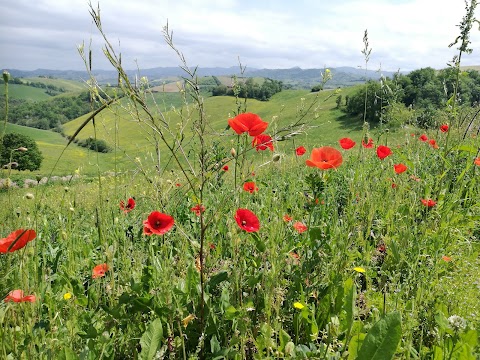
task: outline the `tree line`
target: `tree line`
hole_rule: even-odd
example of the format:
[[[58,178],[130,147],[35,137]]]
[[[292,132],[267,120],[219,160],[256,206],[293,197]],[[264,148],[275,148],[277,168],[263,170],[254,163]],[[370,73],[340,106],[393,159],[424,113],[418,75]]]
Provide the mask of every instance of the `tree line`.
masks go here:
[[[374,123],[382,121],[386,123],[391,122],[406,123],[410,122],[422,127],[428,128],[437,126],[437,119],[441,117],[446,105],[452,102],[456,80],[456,69],[451,67],[438,71],[432,68],[428,67],[413,71],[406,75],[397,73],[391,78],[383,78],[379,81],[369,81],[346,99],[344,107],[337,101],[338,106],[351,115],[365,114],[366,120]],[[475,70],[467,70],[460,73],[456,102],[460,106],[472,107],[480,104],[480,73]],[[367,102],[364,101],[367,93]]]
[[[249,78],[244,81],[234,81],[234,85],[232,87],[228,87],[218,81],[218,85],[212,89],[212,96],[237,96],[241,98],[245,98],[256,99],[262,101],[267,101],[275,94],[283,90],[283,82],[281,81],[265,78],[262,84],[255,82],[253,78]]]
[[[61,125],[67,122],[85,114],[91,111],[90,94],[86,91],[78,95],[57,97],[44,101],[35,102],[21,99],[9,99],[9,111],[8,118],[11,123],[47,130],[52,129],[61,133]],[[4,114],[4,109],[2,109],[1,117],[3,118]]]
[[[46,93],[49,95],[53,96],[66,92],[66,88],[56,86],[51,84],[46,84],[41,82],[37,82],[27,81],[20,78],[16,78],[14,77],[10,79],[9,80],[9,84],[13,84],[22,85],[38,88],[42,89],[46,89]],[[0,84],[4,84],[4,80],[0,79]]]

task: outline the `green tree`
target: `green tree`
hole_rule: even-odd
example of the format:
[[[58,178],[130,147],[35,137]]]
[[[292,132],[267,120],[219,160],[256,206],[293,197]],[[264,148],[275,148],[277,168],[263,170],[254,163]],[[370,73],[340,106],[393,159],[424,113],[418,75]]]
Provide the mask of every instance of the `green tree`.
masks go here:
[[[352,115],[357,115],[362,114],[365,110],[365,92],[367,91],[368,96],[367,97],[365,119],[370,122],[379,122],[382,109],[384,107],[388,104],[386,97],[382,96],[382,91],[381,86],[378,82],[372,81],[368,81],[366,85],[363,86],[349,97],[347,105],[345,109],[346,112]]]
[[[4,135],[0,156],[0,162],[2,166],[6,165],[13,162],[17,163],[19,165],[15,169],[22,170],[28,170],[32,171],[37,170],[40,168],[43,157],[35,141],[31,138],[25,135],[18,133],[9,133]]]

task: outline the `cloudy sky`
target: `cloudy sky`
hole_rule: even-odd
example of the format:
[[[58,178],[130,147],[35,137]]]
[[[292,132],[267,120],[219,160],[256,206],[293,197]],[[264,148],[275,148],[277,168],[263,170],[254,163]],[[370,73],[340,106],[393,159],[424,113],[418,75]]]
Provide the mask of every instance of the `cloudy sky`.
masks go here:
[[[372,50],[368,69],[410,70],[428,66],[442,69],[457,51],[447,46],[460,34],[457,26],[466,12],[464,0],[338,0],[334,1],[312,0],[99,0],[103,28],[111,42],[122,53],[123,67],[130,69],[180,65],[175,53],[164,43],[162,31],[167,22],[173,33],[175,44],[184,54],[189,66],[211,67],[218,66],[227,67],[237,65],[239,57],[242,64],[252,68],[315,68],[347,66],[364,66],[362,35],[366,28]],[[93,68],[109,69],[101,50],[103,43],[89,15],[88,0],[1,0],[0,5],[0,68],[31,70],[39,68],[84,70],[84,66],[76,48],[83,42],[93,50]],[[471,39],[474,52],[463,58],[462,65],[480,65],[480,32],[477,25],[472,32]]]

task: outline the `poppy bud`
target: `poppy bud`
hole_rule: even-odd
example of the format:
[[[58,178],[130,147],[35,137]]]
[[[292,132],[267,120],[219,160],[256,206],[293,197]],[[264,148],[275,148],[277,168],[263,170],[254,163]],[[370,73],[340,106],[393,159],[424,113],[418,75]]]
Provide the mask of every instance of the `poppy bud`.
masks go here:
[[[230,152],[230,153],[232,157],[236,157],[236,151],[233,147]]]
[[[3,73],[3,79],[5,83],[9,83],[8,82],[10,78],[10,73],[8,71],[4,70]]]
[[[277,162],[279,161],[281,156],[280,157],[280,153],[279,155],[278,153],[274,155],[272,159],[273,162]]]

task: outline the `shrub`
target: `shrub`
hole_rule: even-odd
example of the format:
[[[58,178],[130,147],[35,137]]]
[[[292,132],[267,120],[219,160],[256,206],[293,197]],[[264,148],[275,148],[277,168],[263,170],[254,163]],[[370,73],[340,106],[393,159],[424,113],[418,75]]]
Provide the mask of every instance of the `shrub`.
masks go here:
[[[18,163],[17,170],[28,170],[32,171],[37,170],[40,168],[43,157],[35,141],[31,138],[25,135],[18,133],[9,133],[4,136],[0,153],[0,162],[2,166],[6,165],[12,162]],[[17,150],[21,148],[26,148],[26,151]]]

